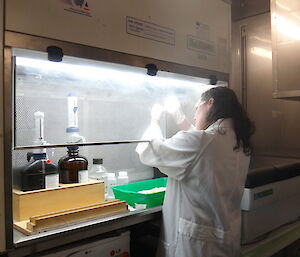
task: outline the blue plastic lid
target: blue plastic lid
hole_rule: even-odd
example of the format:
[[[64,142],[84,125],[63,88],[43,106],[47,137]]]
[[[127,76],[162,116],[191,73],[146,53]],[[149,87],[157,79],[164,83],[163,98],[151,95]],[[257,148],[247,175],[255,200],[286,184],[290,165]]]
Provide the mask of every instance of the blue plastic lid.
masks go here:
[[[75,145],[71,146],[67,146],[67,149],[70,150],[78,150],[79,148],[79,146]]]
[[[69,93],[68,96],[78,96],[74,93]]]
[[[46,153],[33,153],[32,156],[34,160],[46,159],[47,156]]]
[[[67,130],[66,131],[67,133],[78,132],[80,131],[78,127],[69,127],[65,129]]]

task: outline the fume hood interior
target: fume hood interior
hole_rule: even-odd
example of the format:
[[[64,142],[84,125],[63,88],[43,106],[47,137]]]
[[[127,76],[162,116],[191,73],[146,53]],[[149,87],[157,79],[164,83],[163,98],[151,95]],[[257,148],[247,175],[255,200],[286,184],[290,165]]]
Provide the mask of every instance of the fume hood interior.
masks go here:
[[[130,66],[65,56],[62,62],[56,62],[48,61],[47,53],[18,49],[14,49],[15,70],[14,93],[15,97],[14,104],[15,109],[14,126],[14,145],[16,149],[28,146],[36,145],[35,112],[44,112],[43,122],[44,128],[43,138],[49,145],[68,144],[68,127],[70,127],[70,118],[68,114],[68,96],[72,95],[77,97],[76,109],[78,133],[86,143],[101,142],[113,142],[109,145],[80,147],[81,152],[92,163],[92,158],[103,158],[105,167],[113,172],[126,169],[132,173],[129,180],[139,180],[153,177],[152,169],[141,164],[135,151],[136,144],[113,144],[115,142],[140,140],[151,120],[151,109],[154,104],[163,104],[168,96],[175,96],[181,103],[183,109],[189,120],[193,123],[193,116],[194,106],[203,91],[211,87],[208,79],[187,76],[159,71],[156,76],[149,76],[146,69]],[[161,123],[162,131],[167,138],[177,132],[177,126],[166,111],[162,116]],[[13,167],[18,167],[26,164],[26,154],[29,150],[13,150]],[[46,149],[49,158],[54,164],[66,152],[66,148],[53,148]],[[19,174],[14,174],[13,179],[17,180]],[[227,83],[219,82],[220,86]]]
[[[156,76],[146,75],[150,71],[145,68],[93,60],[70,56],[64,56],[61,62],[48,61],[48,53],[44,52],[12,48],[13,64],[13,118],[12,185],[14,189],[20,189],[22,178],[21,170],[28,164],[28,153],[44,153],[52,164],[57,165],[60,158],[66,154],[68,145],[79,144],[79,151],[88,161],[88,170],[92,167],[94,158],[101,158],[106,169],[111,173],[116,173],[120,171],[127,171],[130,182],[154,178],[154,173],[153,167],[144,166],[140,161],[135,150],[137,145],[150,123],[152,107],[156,104],[165,105],[167,99],[174,96],[181,104],[184,112],[189,120],[193,123],[194,108],[195,104],[203,92],[212,87],[209,79],[161,71],[157,72]],[[178,127],[169,113],[164,110],[160,123],[164,137],[170,137],[178,131]],[[227,86],[227,82],[218,81],[217,86]]]

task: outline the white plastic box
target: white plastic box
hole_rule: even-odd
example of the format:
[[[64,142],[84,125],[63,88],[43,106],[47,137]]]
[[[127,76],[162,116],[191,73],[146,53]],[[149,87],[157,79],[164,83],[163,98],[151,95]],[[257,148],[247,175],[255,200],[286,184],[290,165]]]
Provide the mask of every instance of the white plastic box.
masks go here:
[[[77,246],[55,251],[51,254],[43,255],[43,257],[65,257],[69,256],[76,257],[83,257],[81,256],[90,257],[130,257],[130,231],[124,231],[119,236],[111,237],[96,241]]]

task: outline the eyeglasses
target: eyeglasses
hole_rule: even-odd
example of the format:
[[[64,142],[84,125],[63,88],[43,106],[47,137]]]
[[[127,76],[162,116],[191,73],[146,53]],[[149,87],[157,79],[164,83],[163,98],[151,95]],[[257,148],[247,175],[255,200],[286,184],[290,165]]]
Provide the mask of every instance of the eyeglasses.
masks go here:
[[[200,99],[200,101],[199,99],[195,106],[195,109],[199,108],[200,106],[206,103],[206,101],[204,101]]]

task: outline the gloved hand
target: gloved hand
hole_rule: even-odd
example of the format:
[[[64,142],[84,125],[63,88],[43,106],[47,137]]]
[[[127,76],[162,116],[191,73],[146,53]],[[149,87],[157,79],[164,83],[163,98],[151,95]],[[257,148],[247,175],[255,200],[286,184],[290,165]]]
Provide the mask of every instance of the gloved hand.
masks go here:
[[[171,114],[174,119],[176,123],[177,124],[178,124],[182,123],[185,119],[185,114],[184,114],[179,101],[175,96],[172,96],[167,98],[164,105],[167,112]]]
[[[159,121],[164,110],[163,106],[159,104],[154,104],[151,111],[151,119],[153,120],[155,120]]]

